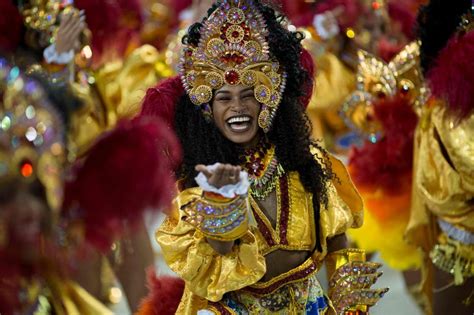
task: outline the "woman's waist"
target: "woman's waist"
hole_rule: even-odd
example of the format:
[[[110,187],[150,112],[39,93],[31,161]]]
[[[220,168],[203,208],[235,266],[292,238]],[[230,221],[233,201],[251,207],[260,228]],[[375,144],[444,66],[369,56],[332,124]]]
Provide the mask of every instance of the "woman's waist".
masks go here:
[[[313,275],[319,270],[321,263],[314,261],[312,257],[308,257],[295,267],[292,268],[273,277],[267,279],[264,277],[258,282],[250,286],[244,288],[240,291],[251,293],[257,295],[264,295],[269,294],[285,285],[304,281]],[[267,275],[269,269],[271,272],[276,265],[282,265],[282,261],[272,260],[271,261],[267,260]],[[310,254],[307,252],[297,252],[305,255],[306,258]]]
[[[262,282],[266,282],[270,281],[274,278],[281,275],[286,273],[300,266],[307,260],[310,255],[310,251],[305,249],[297,250],[290,250],[278,248],[274,248],[273,250],[267,253],[264,253],[266,264],[266,272],[260,281]]]

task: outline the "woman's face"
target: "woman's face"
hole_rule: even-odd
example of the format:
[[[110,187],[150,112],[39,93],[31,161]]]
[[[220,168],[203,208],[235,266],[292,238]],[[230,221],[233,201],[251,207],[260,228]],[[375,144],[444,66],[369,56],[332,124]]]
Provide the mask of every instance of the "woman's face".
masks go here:
[[[212,104],[213,117],[216,125],[223,135],[232,142],[246,146],[254,145],[258,140],[257,136],[259,131],[258,117],[261,107],[260,103],[255,98],[253,88],[242,85],[226,85],[215,92]]]
[[[48,211],[47,205],[37,197],[28,192],[19,191],[15,198],[4,204],[0,204],[0,209],[5,215],[6,222],[8,227],[8,242],[19,251],[24,262],[33,262],[38,257],[40,248],[43,222]]]

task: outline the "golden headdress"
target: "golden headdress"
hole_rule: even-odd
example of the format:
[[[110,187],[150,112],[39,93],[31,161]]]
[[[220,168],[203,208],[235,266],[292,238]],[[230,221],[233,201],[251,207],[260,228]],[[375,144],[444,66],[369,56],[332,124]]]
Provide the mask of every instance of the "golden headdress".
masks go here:
[[[184,87],[194,104],[208,107],[213,95],[213,90],[220,89],[224,84],[235,85],[241,84],[254,87],[254,96],[262,106],[258,121],[260,127],[266,132],[270,130],[273,118],[280,103],[285,86],[286,74],[279,64],[277,60],[271,57],[267,40],[268,32],[264,19],[252,0],[222,0],[217,8],[203,23],[200,40],[197,46],[190,44],[185,45],[181,59],[180,74]]]
[[[27,28],[40,31],[47,31],[56,24],[59,14],[65,9],[77,12],[79,11],[73,7],[73,0],[31,0],[29,1],[22,1],[19,6],[25,24]]]
[[[64,164],[66,160],[66,153],[64,140],[65,130],[61,119],[54,108],[50,104],[43,90],[36,82],[20,75],[19,67],[10,67],[5,60],[0,58],[0,185],[9,184],[13,180],[18,180],[29,182],[39,180],[45,188],[48,203],[53,210],[58,210],[62,202],[63,184],[62,176]]]
[[[22,0],[18,2],[18,7],[23,19],[24,24],[26,29],[24,37],[24,41],[30,48],[39,49],[39,48],[43,49],[54,42],[55,36],[59,28],[61,15],[69,13],[79,15],[80,13],[78,9],[74,7],[74,0]]]
[[[409,98],[416,111],[423,104],[426,97],[426,91],[423,85],[423,80],[421,70],[419,64],[419,42],[412,42],[404,47],[388,64],[367,52],[362,50],[358,51],[358,57],[359,61],[356,78],[357,82],[356,90],[349,95],[342,107],[342,114],[347,125],[351,128],[356,130],[373,142],[376,142],[380,135],[381,131],[381,127],[378,121],[374,119],[373,104],[379,99],[392,97],[399,93]]]

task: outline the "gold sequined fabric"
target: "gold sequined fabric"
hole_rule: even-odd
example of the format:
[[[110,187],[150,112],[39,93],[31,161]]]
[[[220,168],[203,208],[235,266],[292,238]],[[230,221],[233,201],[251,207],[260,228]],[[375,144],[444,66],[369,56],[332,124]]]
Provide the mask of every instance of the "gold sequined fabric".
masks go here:
[[[409,240],[422,248],[425,254],[425,267],[431,264],[429,254],[439,243],[444,238],[437,221],[441,220],[459,229],[470,233],[474,233],[474,208],[472,202],[474,195],[474,128],[474,114],[460,121],[450,114],[442,100],[434,100],[424,108],[415,136],[414,175],[411,216],[407,231],[407,235]],[[424,280],[424,292],[427,298],[431,298],[430,273],[426,273]],[[439,253],[433,252],[432,257],[439,257]],[[453,253],[452,257],[460,256]],[[474,250],[471,243],[471,250]],[[470,257],[465,257],[468,261]],[[457,272],[453,270],[453,275]]]

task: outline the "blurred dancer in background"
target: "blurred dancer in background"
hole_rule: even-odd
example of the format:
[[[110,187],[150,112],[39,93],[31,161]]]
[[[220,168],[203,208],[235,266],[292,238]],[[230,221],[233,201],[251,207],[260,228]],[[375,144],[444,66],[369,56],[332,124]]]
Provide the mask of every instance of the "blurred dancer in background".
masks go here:
[[[421,64],[430,93],[430,97],[422,107],[415,137],[414,171],[411,216],[407,232],[408,239],[422,249],[424,256],[422,289],[426,299],[426,314],[472,314],[474,307],[474,247],[474,229],[472,200],[474,196],[473,174],[474,166],[473,154],[474,102],[474,91],[472,83],[474,76],[474,36],[473,3],[468,0],[452,3],[436,0],[432,0],[421,9],[418,18],[421,47]]]

